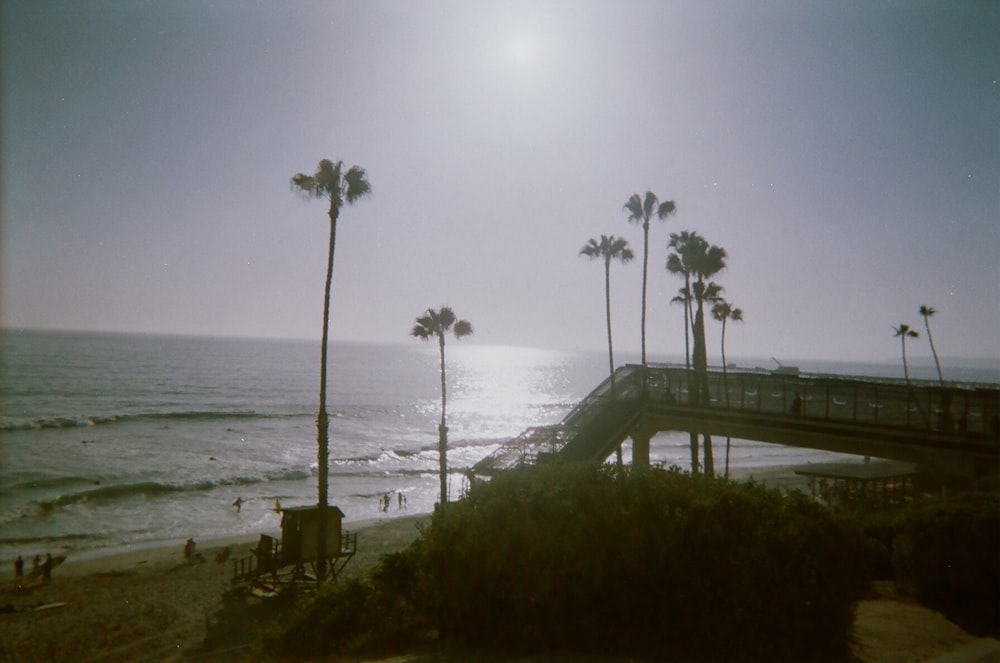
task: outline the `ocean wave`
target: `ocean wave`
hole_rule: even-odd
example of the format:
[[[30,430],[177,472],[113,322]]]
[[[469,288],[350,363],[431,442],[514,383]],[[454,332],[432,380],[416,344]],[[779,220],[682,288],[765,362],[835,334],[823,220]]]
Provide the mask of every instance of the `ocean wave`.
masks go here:
[[[279,470],[273,470],[257,476],[240,476],[184,482],[168,482],[148,481],[96,486],[83,490],[63,494],[51,499],[39,500],[34,503],[41,514],[49,513],[56,508],[85,503],[99,504],[139,496],[153,497],[175,493],[202,492],[225,486],[248,486],[277,481],[307,479],[313,474],[307,468],[286,468]]]
[[[282,419],[314,415],[302,413],[293,414],[287,413],[263,413],[252,411],[179,411],[181,412],[142,413],[106,415],[55,416],[26,419],[0,419],[0,431],[14,432],[18,431],[84,428],[134,421],[201,421],[243,419]]]

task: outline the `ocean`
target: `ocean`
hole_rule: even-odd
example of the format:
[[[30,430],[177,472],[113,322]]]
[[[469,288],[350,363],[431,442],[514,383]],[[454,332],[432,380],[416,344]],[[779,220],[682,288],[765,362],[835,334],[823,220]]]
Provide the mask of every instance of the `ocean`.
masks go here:
[[[276,531],[281,519],[275,508],[316,503],[316,417],[318,405],[319,342],[14,330],[0,330],[0,560],[51,552],[84,558],[122,549]],[[345,523],[431,512],[438,497],[437,425],[440,415],[439,358],[436,345],[414,341],[406,345],[333,342],[330,347],[328,401],[330,415],[330,501],[346,513]],[[451,339],[446,348],[448,388],[449,463],[453,500],[463,489],[466,469],[530,426],[554,424],[607,376],[607,353],[477,345]],[[838,454],[734,439],[730,466],[744,474],[757,468],[860,459]],[[686,433],[660,433],[652,442],[651,461],[689,468]],[[798,363],[804,371],[901,378],[902,369],[888,364]],[[979,367],[951,378],[1000,383],[1000,372]],[[725,442],[716,445],[716,466],[721,469]],[[933,367],[923,367],[915,377],[934,378]],[[615,363],[638,362],[638,357],[621,354]]]

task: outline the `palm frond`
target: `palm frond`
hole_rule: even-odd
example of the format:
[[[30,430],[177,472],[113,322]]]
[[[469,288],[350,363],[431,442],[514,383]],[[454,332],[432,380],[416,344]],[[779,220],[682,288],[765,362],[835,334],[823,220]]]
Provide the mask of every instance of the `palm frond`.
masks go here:
[[[580,250],[579,255],[584,255],[593,259],[601,255],[601,251],[600,246],[595,239],[591,238],[587,242]]]
[[[442,332],[446,331],[451,328],[457,319],[452,309],[448,306],[443,306],[438,312],[438,323]]]
[[[422,339],[423,340],[427,340],[433,336],[433,332],[430,331],[428,327],[420,324],[416,324],[412,329],[410,333],[411,336]]]
[[[460,338],[474,334],[473,328],[470,322],[466,320],[460,320],[455,323],[454,330],[454,334],[456,338]]]
[[[290,183],[293,189],[304,198],[313,198],[322,197],[322,193],[318,188],[317,183],[314,177],[303,173],[298,173],[291,178]]]
[[[733,310],[730,304],[723,299],[719,298],[715,302],[711,310],[713,318],[718,321],[722,321],[729,318]]]
[[[370,194],[371,188],[366,176],[366,170],[354,164],[343,177],[346,184],[346,192],[345,199],[350,204]]]
[[[662,220],[671,215],[676,214],[676,206],[674,201],[666,201],[658,205],[657,210],[657,217]]]
[[[629,212],[628,221],[642,224],[644,220],[643,213],[643,203],[638,193],[632,194],[623,207],[624,210]]]
[[[648,189],[644,196],[642,208],[643,210],[643,219],[645,223],[652,217],[659,204],[658,196]]]

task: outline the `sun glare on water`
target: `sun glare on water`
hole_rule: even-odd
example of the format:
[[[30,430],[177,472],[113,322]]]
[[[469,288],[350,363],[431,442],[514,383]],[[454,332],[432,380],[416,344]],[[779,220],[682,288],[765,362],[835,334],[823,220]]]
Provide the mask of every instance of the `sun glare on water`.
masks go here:
[[[556,351],[519,347],[487,346],[470,346],[460,347],[449,348],[449,377],[453,382],[453,401],[449,402],[450,411],[466,426],[482,425],[494,430],[463,431],[474,436],[516,435],[527,426],[550,422],[538,420],[556,416],[548,410],[558,406],[566,389],[563,355]]]

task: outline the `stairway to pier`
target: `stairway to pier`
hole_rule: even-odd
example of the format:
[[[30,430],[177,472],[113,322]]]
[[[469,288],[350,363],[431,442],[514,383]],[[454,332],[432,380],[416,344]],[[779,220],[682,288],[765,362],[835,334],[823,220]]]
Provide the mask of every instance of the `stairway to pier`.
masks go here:
[[[583,461],[587,460],[602,461],[627,437],[641,417],[641,366],[628,365],[618,369],[569,412],[559,424],[529,428],[493,453],[477,463],[468,471],[474,477],[483,477],[524,464],[533,464],[550,460]]]

